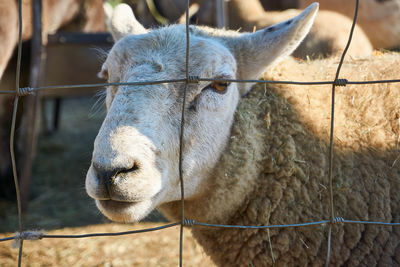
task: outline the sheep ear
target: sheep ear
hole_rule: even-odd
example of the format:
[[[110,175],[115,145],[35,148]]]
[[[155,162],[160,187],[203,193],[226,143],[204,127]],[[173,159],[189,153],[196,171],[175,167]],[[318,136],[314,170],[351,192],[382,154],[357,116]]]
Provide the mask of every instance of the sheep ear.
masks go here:
[[[118,4],[115,8],[112,14],[110,25],[110,30],[115,42],[127,35],[132,34],[143,34],[148,32],[136,19],[130,6],[126,4]]]
[[[289,55],[293,52],[305,37],[309,31],[312,25],[319,6],[318,3],[313,3],[298,16],[285,22],[251,33],[245,33],[236,38],[231,39],[227,44],[233,53],[237,61],[238,67],[238,79],[257,79],[264,73],[267,67]],[[250,90],[251,84],[244,84],[240,90],[242,95],[246,93]]]

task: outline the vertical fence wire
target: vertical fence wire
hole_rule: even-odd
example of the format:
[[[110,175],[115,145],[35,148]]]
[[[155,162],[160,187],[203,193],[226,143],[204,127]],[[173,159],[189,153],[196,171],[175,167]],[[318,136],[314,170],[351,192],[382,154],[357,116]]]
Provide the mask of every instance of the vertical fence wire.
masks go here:
[[[190,44],[189,37],[189,10],[190,0],[187,0],[186,5],[186,25],[185,29],[186,35],[186,44],[185,67],[185,72],[186,78],[183,95],[181,116],[180,135],[179,158],[179,174],[181,193],[181,219],[180,232],[179,255],[179,266],[182,267],[183,263],[183,232],[183,228],[185,223],[184,204],[184,190],[183,167],[183,160],[184,138],[185,111],[186,105],[186,99],[187,89],[189,81],[189,48]]]
[[[22,13],[22,0],[18,0],[18,14],[19,30],[18,34],[19,38],[18,41],[17,64],[16,72],[15,91],[16,93],[14,99],[12,118],[9,143],[10,147],[10,153],[12,166],[12,170],[15,188],[17,201],[18,223],[18,229],[21,234],[23,231],[22,217],[21,204],[21,199],[20,190],[17,171],[15,153],[14,146],[15,136],[16,120],[19,100],[20,82],[21,65],[22,49]],[[19,251],[18,256],[18,266],[21,266],[22,259],[23,243],[23,239],[19,239],[18,242]]]
[[[333,163],[334,153],[333,148],[334,146],[333,141],[334,137],[335,107],[335,101],[336,83],[333,82],[331,93],[331,109],[330,132],[329,155],[329,170],[328,174],[329,182],[329,191],[330,213],[330,219],[331,221],[329,225],[328,237],[327,254],[326,262],[325,266],[328,267],[330,262],[331,243],[332,237],[331,238],[332,232],[332,224],[333,226],[335,216],[334,211],[334,206],[333,183]],[[339,63],[337,69],[335,76],[335,81],[337,82],[339,79],[340,71],[344,61],[344,59],[349,48],[352,40],[353,34],[357,19],[358,13],[359,4],[359,0],[356,0],[355,7],[354,16],[350,32],[347,43],[344,49]]]

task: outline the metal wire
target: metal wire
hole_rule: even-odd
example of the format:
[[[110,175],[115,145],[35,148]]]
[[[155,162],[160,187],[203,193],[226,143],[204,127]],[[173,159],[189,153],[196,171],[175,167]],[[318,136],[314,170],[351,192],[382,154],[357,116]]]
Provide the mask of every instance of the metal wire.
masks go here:
[[[328,233],[327,250],[327,254],[326,258],[325,267],[328,267],[330,262],[331,243],[332,229],[332,224],[329,225]]]
[[[25,88],[20,88],[20,90],[28,91],[28,93],[33,93],[37,91],[49,90],[68,89],[73,89],[90,88],[112,86],[127,86],[150,85],[168,83],[187,82],[187,78],[182,78],[180,79],[163,80],[153,81],[130,82],[114,83],[100,83],[88,84],[66,85],[62,85],[46,86],[34,88],[29,87]],[[344,86],[337,83],[344,79],[329,81],[318,81],[314,82],[308,81],[283,81],[261,80],[251,80],[231,79],[209,78],[198,78],[197,81],[223,82],[244,83],[257,83],[270,84],[293,85],[309,85],[313,86],[320,85],[331,85],[336,84],[336,86]],[[383,80],[361,81],[350,81],[346,80],[348,85],[360,85],[371,84],[394,83],[400,83],[400,79],[391,79],[389,80]],[[6,90],[4,91],[0,91],[0,94],[16,94],[15,90]],[[24,96],[24,93],[19,92],[20,95]]]
[[[392,223],[382,222],[368,221],[364,221],[348,220],[344,220],[344,223],[353,224],[366,224],[373,225],[390,226],[400,226],[400,223]]]
[[[228,228],[233,228],[254,229],[277,228],[291,228],[320,225],[333,223],[332,222],[331,220],[325,220],[314,222],[305,223],[291,224],[271,225],[255,226],[233,225],[213,224],[209,223],[197,222],[193,220],[187,220],[191,222],[186,224],[189,225],[187,226],[193,225],[213,227]],[[367,224],[387,226],[400,226],[400,223],[375,222],[369,221],[360,221],[346,220],[340,217],[336,217],[333,219],[335,223],[352,224]]]
[[[15,90],[15,94],[11,125],[10,134],[10,152],[12,167],[13,176],[16,193],[17,203],[18,221],[18,225],[19,233],[23,231],[22,219],[21,202],[20,190],[19,186],[15,155],[14,145],[15,133],[16,117],[17,113],[19,100],[20,82],[21,65],[22,53],[22,12],[22,0],[19,0],[18,3],[19,31],[18,47],[16,75]],[[20,240],[19,247],[18,262],[18,266],[21,266],[23,245],[23,240]]]
[[[173,223],[157,227],[131,231],[111,233],[99,233],[75,235],[53,235],[41,234],[39,238],[86,238],[104,236],[114,236],[125,235],[155,231],[175,226],[180,225],[180,234],[179,265],[182,266],[183,243],[183,226],[190,226],[251,229],[302,227],[329,224],[326,266],[329,266],[330,258],[332,228],[333,224],[361,224],[387,226],[400,226],[400,223],[346,220],[341,217],[334,217],[333,193],[332,184],[334,122],[335,100],[335,86],[389,83],[399,83],[400,79],[365,81],[349,81],[345,79],[339,79],[340,71],[346,54],[352,39],[355,24],[357,19],[359,0],[356,0],[356,7],[353,22],[348,41],[342,55],[333,81],[302,82],[294,81],[248,80],[208,78],[202,78],[189,75],[189,55],[190,51],[189,32],[189,8],[190,0],[187,0],[186,15],[186,78],[154,81],[144,81],[121,83],[108,83],[46,86],[34,88],[26,87],[21,89],[19,84],[20,76],[22,49],[22,7],[21,0],[18,1],[19,23],[19,30],[18,53],[16,76],[16,86],[15,90],[0,91],[0,94],[11,94],[15,95],[10,137],[10,148],[14,181],[16,189],[18,212],[18,225],[19,233],[14,236],[0,239],[0,242],[15,240],[20,241],[18,261],[18,266],[21,266],[23,241],[30,236],[28,231],[24,232],[22,225],[22,218],[19,187],[14,151],[14,144],[16,113],[17,113],[19,97],[38,91],[47,90],[67,89],[88,88],[110,86],[127,86],[150,85],[156,84],[185,82],[183,97],[180,131],[179,164],[179,175],[181,190],[181,198],[182,218],[180,222]],[[233,225],[214,224],[199,222],[190,219],[186,219],[184,213],[184,198],[183,161],[184,135],[186,92],[189,83],[201,82],[199,81],[220,82],[253,83],[276,84],[305,85],[332,85],[331,127],[329,155],[329,184],[330,188],[329,192],[330,204],[330,219],[315,222],[292,224],[257,226]]]
[[[173,227],[182,224],[179,222],[175,222],[177,223],[173,223],[157,227],[137,230],[128,231],[111,233],[94,233],[90,234],[72,235],[43,235],[42,238],[86,238],[90,237],[109,236],[117,236],[134,234],[148,232],[160,230]]]
[[[329,155],[329,170],[328,174],[329,184],[328,182],[329,188],[330,216],[331,222],[332,222],[329,226],[327,251],[326,266],[329,266],[330,258],[331,244],[332,224],[334,221],[335,216],[334,213],[334,207],[333,184],[333,146],[335,113],[335,91],[337,85],[342,86],[346,85],[347,81],[343,79],[339,79],[340,71],[344,61],[344,59],[351,43],[355,26],[357,19],[359,3],[359,0],[356,0],[355,12],[350,32],[347,43],[344,49],[339,63],[337,69],[335,77],[335,83],[332,84],[331,107],[331,115],[330,132]]]
[[[87,84],[67,85],[63,85],[45,86],[34,88],[30,88],[30,92],[40,91],[47,90],[68,89],[72,89],[93,88],[97,87],[116,86],[128,86],[149,85],[160,84],[165,83],[169,83],[184,82],[187,80],[183,78],[181,79],[173,79],[154,81],[147,81],[129,82],[101,83]],[[6,91],[0,91],[0,94],[15,94],[15,91],[8,90]]]
[[[324,220],[315,222],[292,224],[268,225],[255,226],[243,225],[229,225],[217,224],[198,222],[189,219],[185,219],[183,223],[181,222],[177,222],[152,228],[148,228],[136,230],[122,232],[108,233],[110,232],[102,233],[83,234],[77,235],[53,235],[43,234],[37,239],[56,238],[87,238],[103,236],[114,236],[127,235],[147,232],[160,230],[180,225],[193,227],[194,226],[199,226],[220,228],[253,229],[278,228],[296,228],[301,227],[321,225],[328,224],[332,223],[331,220]],[[340,217],[335,217],[334,219],[335,223],[348,224],[363,224],[368,225],[391,226],[400,226],[400,223],[393,223],[374,221],[366,221],[346,220]],[[24,239],[29,239],[20,234],[19,238],[15,235],[13,236],[0,239],[0,242],[11,241],[17,239]],[[21,233],[30,233],[28,231]]]
[[[179,255],[179,266],[182,267],[183,263],[183,228],[185,224],[184,203],[184,191],[183,168],[183,160],[184,138],[185,112],[186,104],[187,85],[193,82],[193,78],[189,72],[189,52],[190,48],[189,29],[189,10],[190,0],[187,0],[186,7],[186,44],[185,67],[185,71],[186,77],[182,103],[181,121],[180,130],[180,135],[179,158],[179,174],[181,193],[181,223],[180,232]]]
[[[340,79],[331,81],[312,81],[314,82],[308,81],[286,81],[264,80],[253,80],[231,79],[209,78],[199,78],[199,81],[227,82],[244,83],[257,83],[270,84],[293,85],[312,85],[310,86],[319,85],[331,85],[335,84],[338,86],[344,86],[342,85],[336,84],[339,82],[343,82],[344,79]],[[400,79],[391,79],[389,80],[384,80],[362,81],[350,81],[346,80],[348,85],[358,85],[369,84],[392,83],[399,83]]]
[[[330,223],[330,220],[323,220],[325,221],[312,222],[308,223],[290,224],[275,225],[255,226],[232,225],[215,224],[196,222],[194,222],[195,225],[204,226],[214,227],[227,228],[236,228],[251,229],[255,229],[274,228],[289,228],[296,227],[311,226],[325,224]]]

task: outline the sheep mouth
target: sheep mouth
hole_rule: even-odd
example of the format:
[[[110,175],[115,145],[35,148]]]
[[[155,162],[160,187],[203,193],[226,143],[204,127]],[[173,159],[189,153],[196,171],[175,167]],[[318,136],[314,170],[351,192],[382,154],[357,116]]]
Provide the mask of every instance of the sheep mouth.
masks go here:
[[[104,215],[110,219],[114,221],[121,221],[120,217],[124,217],[127,213],[128,214],[132,213],[132,209],[135,210],[136,206],[140,205],[141,202],[129,202],[125,201],[107,200],[96,200],[97,204],[97,206]],[[122,222],[126,222],[123,218]]]
[[[141,201],[122,201],[109,199],[107,200],[97,200],[101,206],[105,209],[109,210],[113,210],[117,211],[117,210],[121,211],[128,208],[133,205]]]
[[[108,218],[113,221],[126,223],[139,221],[149,214],[155,207],[157,203],[154,203],[151,198],[147,199],[147,198],[142,200],[133,202],[133,201],[128,202],[126,201],[110,200],[112,199],[106,200],[96,200],[96,204],[100,211]]]
[[[133,199],[107,198],[109,199],[95,199],[97,206],[102,213],[111,219],[117,221],[121,221],[118,219],[114,219],[122,216],[136,213],[138,215],[134,215],[136,222],[138,217],[139,218],[146,215],[154,209],[160,198],[162,194],[162,190],[154,195],[150,197],[137,197]]]

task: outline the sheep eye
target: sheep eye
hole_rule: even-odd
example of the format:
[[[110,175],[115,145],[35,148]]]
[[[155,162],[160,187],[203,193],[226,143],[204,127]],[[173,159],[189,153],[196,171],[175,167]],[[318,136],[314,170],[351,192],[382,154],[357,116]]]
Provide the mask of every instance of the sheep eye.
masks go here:
[[[230,83],[226,82],[214,82],[209,86],[218,92],[223,93],[227,90],[227,86],[228,87]]]

